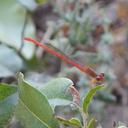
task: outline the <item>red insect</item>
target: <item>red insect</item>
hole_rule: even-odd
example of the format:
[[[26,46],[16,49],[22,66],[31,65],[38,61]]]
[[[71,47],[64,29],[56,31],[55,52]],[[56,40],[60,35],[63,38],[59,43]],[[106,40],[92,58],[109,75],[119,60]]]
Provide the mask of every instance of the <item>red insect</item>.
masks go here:
[[[68,57],[55,50],[51,48],[47,45],[41,43],[31,38],[26,38],[23,40],[28,41],[35,44],[40,47],[42,48],[49,53],[55,56],[71,65],[75,67],[81,71],[94,78],[93,82],[95,82],[93,83],[99,82],[104,80],[104,73],[102,73],[98,75],[94,70],[89,67],[81,65],[76,62]]]

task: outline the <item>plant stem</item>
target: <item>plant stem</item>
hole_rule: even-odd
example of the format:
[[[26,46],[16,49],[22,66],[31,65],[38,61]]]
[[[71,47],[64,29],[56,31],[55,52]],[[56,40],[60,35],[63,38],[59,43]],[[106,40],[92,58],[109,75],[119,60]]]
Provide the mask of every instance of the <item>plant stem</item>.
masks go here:
[[[25,29],[27,24],[28,18],[28,11],[26,11],[25,16],[25,17],[22,29],[21,34],[21,45],[19,50],[19,54],[21,52],[24,46],[24,41]]]
[[[87,119],[88,115],[83,112],[82,108],[79,108],[79,110],[81,114],[83,122],[83,128],[87,128]]]

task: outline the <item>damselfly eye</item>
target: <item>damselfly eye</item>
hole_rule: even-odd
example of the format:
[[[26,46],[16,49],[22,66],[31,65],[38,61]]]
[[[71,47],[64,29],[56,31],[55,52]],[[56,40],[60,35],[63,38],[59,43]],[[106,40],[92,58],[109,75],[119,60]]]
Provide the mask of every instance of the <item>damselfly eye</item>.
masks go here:
[[[99,81],[103,81],[104,79],[104,73],[102,73],[96,77],[96,80]]]
[[[101,81],[101,76],[98,75],[96,78],[97,81]]]

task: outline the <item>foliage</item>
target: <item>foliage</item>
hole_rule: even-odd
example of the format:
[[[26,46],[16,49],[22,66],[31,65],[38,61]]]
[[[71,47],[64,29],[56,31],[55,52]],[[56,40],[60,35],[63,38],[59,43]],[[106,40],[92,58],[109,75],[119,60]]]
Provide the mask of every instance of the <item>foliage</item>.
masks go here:
[[[4,83],[0,83],[0,101],[3,100],[12,94],[16,92],[16,87],[12,87]]]
[[[113,126],[107,120],[111,121],[113,116],[117,117],[124,122],[128,119],[122,119],[119,113],[128,114],[122,109],[118,109],[118,107],[122,108],[126,106],[127,98],[127,90],[128,78],[127,67],[128,49],[127,38],[128,4],[127,0],[120,1],[98,0],[92,0],[88,1],[80,0],[77,1],[73,0],[58,0],[54,1],[46,0],[7,0],[3,1],[1,0],[0,3],[0,77],[0,128],[8,127],[9,122],[13,123],[14,119],[19,119],[22,125],[28,128],[42,127],[59,127],[60,123],[66,127],[70,126],[73,127],[95,128],[97,124],[102,124],[108,127]],[[60,50],[70,57],[76,62],[82,65],[82,70],[85,69],[86,65],[94,69],[96,74],[100,72],[105,73],[105,81],[96,81],[96,78],[90,80],[88,76],[94,76],[89,74],[89,70],[86,75],[78,70],[78,69],[65,64],[45,51],[31,44],[24,41],[24,37],[33,37],[40,42],[45,44],[49,47],[53,46],[56,52]],[[128,125],[118,122],[113,125],[114,128],[124,128]],[[25,74],[25,81],[21,72],[18,78],[18,84],[15,73],[22,71]],[[111,107],[115,110],[115,115],[109,114]],[[102,88],[104,88],[103,83],[108,86],[103,91]],[[96,94],[95,98],[92,97]]]
[[[15,95],[17,88],[15,86],[9,85],[5,83],[0,83],[0,126],[1,128],[5,126],[5,124],[6,126],[8,121],[9,123],[9,121],[12,116],[14,109],[15,104],[16,106],[16,101],[17,101],[15,97],[17,95]]]
[[[85,97],[84,96],[83,103],[83,110],[86,114],[88,111],[88,107],[90,102],[93,97],[93,96],[96,92],[104,87],[105,86],[100,85],[102,86],[97,86],[89,91]]]
[[[11,119],[12,119],[15,108],[15,106],[17,103],[17,94],[12,94],[14,95],[11,95],[5,99],[1,101],[0,102],[0,128],[2,128],[6,126],[7,126]],[[13,88],[12,86],[12,89],[10,88],[11,91]]]
[[[16,115],[19,120],[21,120],[22,124],[27,128],[28,127],[46,127],[51,127],[55,128],[58,127],[58,123],[57,122],[54,118],[52,108],[51,108],[47,99],[45,95],[44,95],[33,87],[28,84],[28,83],[23,80],[23,75],[21,74],[19,74],[18,82],[19,84],[19,103],[16,109]]]
[[[37,127],[35,126],[42,127],[58,127],[58,123],[54,116],[54,108],[52,110],[52,106],[50,104],[54,105],[54,107],[59,105],[67,105],[71,103],[71,101],[69,101],[70,96],[67,91],[68,91],[68,88],[73,85],[72,81],[68,80],[70,79],[63,78],[59,78],[51,81],[45,85],[39,90],[38,90],[32,86],[23,79],[23,74],[20,73],[18,78],[19,88],[19,102],[16,108],[16,116],[26,128],[29,127]],[[66,94],[66,92],[67,93],[67,97]],[[54,86],[55,88],[52,87]]]
[[[59,125],[57,119],[62,123],[68,125],[81,127],[85,127],[85,124],[88,124],[86,121],[88,120],[83,120],[84,124],[84,126],[82,126],[82,124],[80,120],[76,118],[72,118],[69,120],[57,117],[55,119],[54,114],[55,105],[56,106],[65,105],[72,104],[70,103],[76,104],[76,103],[72,101],[72,102],[68,100],[71,100],[71,95],[67,92],[71,87],[73,84],[71,80],[64,78],[59,78],[51,81],[45,85],[39,90],[38,90],[33,86],[32,86],[27,82],[24,80],[23,76],[24,75],[20,73],[18,77],[18,90],[19,96],[18,103],[16,106],[15,111],[15,115],[16,117],[21,123],[25,128],[30,127],[37,127],[37,126],[42,128],[47,127],[59,127]],[[101,88],[103,86],[96,86],[96,87],[90,90],[87,94],[83,101],[83,108],[82,108],[79,106],[76,107],[80,110],[81,116],[83,116],[83,119],[85,119],[85,116],[88,117],[87,111],[84,111],[85,107],[86,109],[89,103],[90,103],[91,99],[95,92]],[[0,100],[3,100],[8,96],[15,92],[16,91],[14,87],[6,84],[1,84],[2,89],[8,93],[6,93],[3,95],[3,93],[1,93],[1,97],[2,97],[4,96],[5,97]],[[2,117],[1,122],[7,122],[10,116],[7,116],[12,110],[11,106],[7,106],[9,107],[9,112],[5,115],[2,114],[3,118]],[[1,106],[5,106],[4,107],[7,105],[6,102],[1,102]],[[92,127],[91,126],[94,121],[90,121],[88,126],[88,127]],[[54,106],[53,110],[52,108],[51,99],[53,104],[54,102]],[[70,91],[73,95],[75,98],[74,92]],[[10,105],[11,104],[14,102],[10,101]],[[78,90],[74,90],[72,91],[76,91]],[[54,85],[54,89],[53,87]]]
[[[54,115],[54,108],[52,111],[52,108],[50,104],[52,98],[52,102],[57,100],[57,102],[54,102],[54,106],[63,105],[67,105],[67,103],[71,104],[71,102],[66,102],[68,103],[63,102],[63,99],[66,100],[70,100],[68,99],[72,96],[68,95],[66,97],[66,94],[68,90],[73,84],[72,81],[69,80],[65,78],[61,78],[50,81],[49,83],[43,86],[41,90],[38,90],[32,86],[23,79],[23,74],[20,73],[18,78],[19,90],[19,102],[16,108],[16,117],[20,120],[22,124],[25,128],[30,127],[36,127],[34,126],[43,127],[59,127],[56,119],[53,115]],[[92,97],[96,91],[102,88],[104,86],[96,86],[96,87],[90,90],[85,97],[83,101],[83,107],[82,109],[79,105],[78,108],[79,110],[80,108],[81,117],[82,115],[84,120],[85,119],[85,115],[88,119],[87,110],[85,112],[85,108],[87,108],[90,102]],[[88,124],[86,121],[87,121],[87,119],[82,121],[84,122],[84,126],[82,126],[82,124],[79,119],[73,118],[72,118],[69,120],[64,119],[59,117],[57,117],[58,120],[62,123],[66,125],[76,126],[81,127],[85,127],[85,124]],[[88,127],[91,127],[95,122],[90,120]],[[62,99],[62,100],[59,101],[59,98]],[[75,102],[72,104],[76,104]],[[54,85],[54,89],[53,87]]]

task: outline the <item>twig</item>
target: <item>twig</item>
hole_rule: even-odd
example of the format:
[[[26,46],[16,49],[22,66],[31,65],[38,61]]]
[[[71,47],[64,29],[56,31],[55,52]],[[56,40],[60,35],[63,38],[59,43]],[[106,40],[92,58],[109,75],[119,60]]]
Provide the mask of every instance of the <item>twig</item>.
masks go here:
[[[40,42],[43,43],[44,42],[45,43],[49,43],[51,37],[54,32],[53,28],[53,24],[49,23],[48,26],[47,30],[42,38]]]
[[[83,123],[83,128],[87,128],[87,120],[88,114],[85,114],[82,109],[82,108],[79,107],[79,110],[81,114]]]
[[[21,44],[20,48],[18,52],[21,53],[22,50],[24,46],[24,39],[25,29],[27,24],[28,18],[28,11],[26,11],[25,16],[25,17],[22,29],[21,34]]]
[[[9,48],[13,50],[26,62],[28,60],[21,54],[22,53],[18,51],[18,49],[8,44],[0,42],[0,44],[2,44]]]

